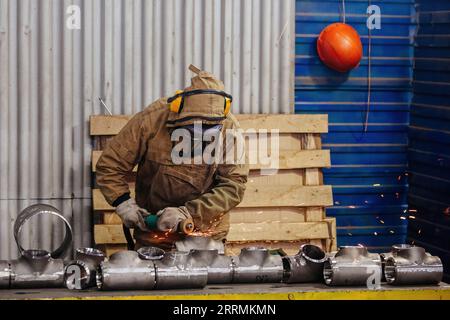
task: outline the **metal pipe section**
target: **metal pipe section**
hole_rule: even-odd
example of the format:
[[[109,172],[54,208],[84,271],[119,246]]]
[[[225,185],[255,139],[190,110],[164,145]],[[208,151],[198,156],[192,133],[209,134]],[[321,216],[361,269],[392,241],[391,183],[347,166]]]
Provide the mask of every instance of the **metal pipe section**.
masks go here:
[[[19,259],[10,262],[10,288],[44,288],[63,287],[64,279],[64,262],[60,259],[53,259],[48,251],[40,250],[25,250]]]
[[[65,286],[71,290],[81,290],[97,286],[96,285],[96,278],[97,270],[101,263],[107,259],[104,253],[99,250],[91,248],[81,248],[76,250],[75,260],[68,263],[65,268]]]
[[[207,267],[207,284],[220,284],[229,283],[233,282],[234,268],[233,258],[218,253],[218,250],[191,250],[190,254],[192,263],[195,268],[202,267]]]
[[[9,261],[0,261],[0,289],[6,289],[10,288],[11,278],[11,266]]]
[[[233,283],[265,283],[269,282],[278,283],[282,281],[284,272],[283,263],[282,259],[280,255],[271,255],[268,249],[261,247],[249,247],[241,250],[240,255],[233,258],[235,270],[234,271]]]
[[[384,272],[387,283],[394,285],[408,285],[431,284],[437,284],[442,280],[443,274],[443,266],[439,257],[427,253],[424,248],[406,244],[392,245],[391,256],[387,258]]]
[[[161,260],[155,260],[156,278],[156,289],[194,288],[202,288],[206,286],[208,279],[208,270],[206,265],[199,264],[196,260],[196,256],[198,259],[198,254],[189,252],[181,252],[178,251],[166,253]]]
[[[287,256],[283,257],[285,272],[284,282],[289,283],[323,282],[323,270],[325,262],[327,259],[325,252],[321,248],[314,245],[306,244],[301,246],[300,250],[296,256]]]
[[[345,246],[339,248],[338,252],[335,255],[328,258],[324,265],[323,273],[324,279],[326,284],[332,286],[353,286],[366,285],[369,277],[373,275],[381,277],[381,257],[377,254],[373,254],[368,252],[366,247],[362,246]]]
[[[28,220],[37,215],[45,214],[49,214],[54,216],[63,221],[65,228],[65,236],[62,243],[57,249],[50,253],[52,258],[58,258],[62,256],[65,252],[71,245],[72,241],[72,229],[69,223],[59,210],[50,205],[42,204],[35,204],[23,210],[18,216],[15,222],[14,227],[14,236],[17,246],[21,255],[25,250],[22,246],[20,241],[22,229],[23,226]]]
[[[204,236],[195,236],[191,235],[186,237],[182,240],[175,242],[175,247],[177,251],[185,252],[189,252],[192,250],[217,250],[219,254],[224,254],[225,248],[223,242],[214,240],[210,237]]]
[[[101,262],[97,274],[97,288],[104,290],[150,290],[154,288],[156,284],[155,266],[152,260],[143,260],[136,251],[121,251],[112,255],[108,261]]]

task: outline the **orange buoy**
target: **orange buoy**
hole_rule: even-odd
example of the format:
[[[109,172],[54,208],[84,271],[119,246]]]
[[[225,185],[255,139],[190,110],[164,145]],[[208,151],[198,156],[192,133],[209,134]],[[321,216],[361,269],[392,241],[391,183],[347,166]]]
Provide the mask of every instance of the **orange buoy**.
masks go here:
[[[349,25],[342,23],[335,23],[328,26],[321,32],[317,41],[317,48],[320,59],[322,60],[324,64],[333,69],[340,72],[347,72],[358,66],[362,58],[363,50],[361,41],[359,36],[355,29]]]

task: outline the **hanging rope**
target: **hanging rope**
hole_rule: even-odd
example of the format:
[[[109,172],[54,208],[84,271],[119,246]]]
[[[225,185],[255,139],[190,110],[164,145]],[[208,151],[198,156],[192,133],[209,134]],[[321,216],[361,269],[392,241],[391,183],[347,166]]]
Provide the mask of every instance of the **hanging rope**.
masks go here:
[[[345,0],[342,0],[342,14],[343,18],[342,20],[344,21],[342,21],[345,25],[346,21],[346,13]]]
[[[366,106],[366,112],[364,126],[364,132],[367,132],[368,130],[369,117],[371,102],[371,84],[372,80],[371,71],[371,45],[372,47],[371,29],[367,25],[368,29],[368,90]],[[368,5],[370,6],[371,4],[371,0],[368,0]],[[369,13],[367,13],[367,14],[369,18]]]

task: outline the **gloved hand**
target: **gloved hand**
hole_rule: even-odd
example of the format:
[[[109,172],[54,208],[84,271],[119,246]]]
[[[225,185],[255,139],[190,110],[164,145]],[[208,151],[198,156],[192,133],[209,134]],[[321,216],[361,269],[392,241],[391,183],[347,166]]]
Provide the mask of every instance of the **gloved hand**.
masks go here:
[[[158,218],[157,225],[158,230],[165,232],[176,233],[179,223],[187,219],[192,219],[192,218],[186,207],[182,206],[183,207],[169,207],[162,210],[157,213]]]
[[[124,225],[129,228],[138,228],[144,231],[148,231],[148,230],[144,221],[144,217],[151,215],[147,210],[139,207],[133,198],[132,198],[122,203],[116,208],[116,212],[122,220]]]

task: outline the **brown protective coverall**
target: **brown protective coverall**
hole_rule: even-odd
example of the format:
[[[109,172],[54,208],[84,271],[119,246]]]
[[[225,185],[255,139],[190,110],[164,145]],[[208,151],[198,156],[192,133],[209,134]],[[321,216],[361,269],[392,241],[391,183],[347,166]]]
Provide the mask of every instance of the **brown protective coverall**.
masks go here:
[[[182,114],[175,114],[169,110],[167,99],[163,98],[153,103],[143,111],[133,117],[117,136],[111,140],[97,163],[97,182],[108,203],[112,205],[116,199],[129,191],[129,187],[125,177],[138,164],[136,180],[136,203],[153,214],[167,207],[186,206],[193,218],[196,230],[210,235],[217,240],[225,239],[229,229],[229,211],[242,202],[249,169],[247,164],[187,165],[188,164],[174,165],[171,160],[172,143],[170,137],[168,119],[180,118],[182,123],[187,124]],[[157,231],[146,232],[136,229],[134,235],[138,246],[158,246],[166,249],[171,248],[174,242],[183,237],[178,234],[167,234]],[[203,72],[192,81],[192,88],[218,88],[216,81],[212,84],[202,78],[202,73],[206,76],[211,75]],[[234,116],[230,114],[221,122],[225,129],[239,128],[239,124]],[[210,95],[203,95],[215,107],[220,108],[223,117],[224,98]],[[210,115],[215,111],[209,111],[204,104],[200,114]],[[192,115],[194,106],[187,104],[185,113]],[[198,96],[192,96],[192,101],[199,105]]]

